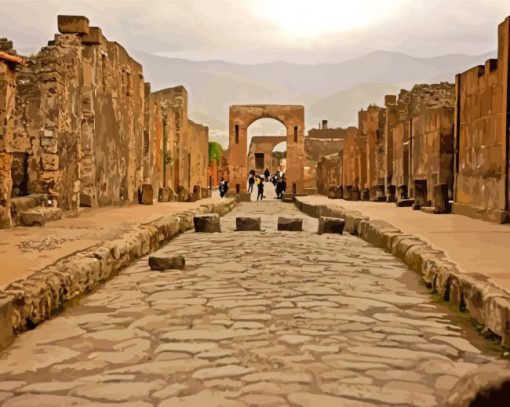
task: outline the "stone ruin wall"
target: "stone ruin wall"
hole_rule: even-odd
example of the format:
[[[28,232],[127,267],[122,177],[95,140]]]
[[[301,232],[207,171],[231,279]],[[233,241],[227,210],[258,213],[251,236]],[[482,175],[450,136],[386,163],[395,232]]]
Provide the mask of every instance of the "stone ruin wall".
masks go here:
[[[386,116],[386,109],[376,106],[370,106],[365,110],[358,111],[358,127],[361,135],[366,138],[366,183],[362,186],[367,192],[369,197],[375,199],[381,194],[384,194],[384,188],[385,170],[384,163],[385,157],[384,144],[384,128]],[[382,185],[381,190],[378,189]]]
[[[454,158],[453,139],[453,129],[454,109],[450,107],[441,107],[439,108],[429,109],[412,121],[412,149],[411,176],[413,180],[427,180],[427,200],[433,202],[434,186],[438,184],[448,184],[449,198],[453,199],[453,162]]]
[[[276,136],[266,135],[264,136],[256,136],[252,137],[249,146],[247,160],[248,171],[254,170],[260,173],[264,172],[267,167],[272,174],[278,170],[279,160],[272,156],[273,150],[278,144],[287,142],[287,136]],[[263,168],[256,167],[255,153],[264,153],[264,163]]]
[[[347,134],[347,129],[339,128],[330,128],[324,127],[319,129],[310,129],[304,140],[305,157],[304,170],[304,181],[305,189],[310,191],[317,188],[317,177],[316,170],[319,160],[323,157],[332,153],[342,151],[344,140]]]
[[[468,214],[477,217],[482,214],[495,221],[510,221],[509,211],[510,189],[506,183],[509,177],[508,170],[508,129],[507,116],[509,111],[508,96],[510,30],[510,17],[498,26],[498,48],[497,59],[487,60],[484,66],[477,66],[456,76],[456,89],[457,93],[455,138],[458,149],[458,158],[455,165],[456,173],[455,200],[460,214],[463,208],[469,210]]]
[[[360,182],[360,153],[361,155],[359,130],[355,127],[348,128],[346,137],[344,141],[343,156],[342,184],[344,187],[344,194],[348,191],[357,191],[359,194]],[[351,196],[348,192],[345,196],[350,199]]]
[[[98,28],[88,27],[88,20],[84,18],[59,18],[59,34],[19,71],[17,80],[16,125],[13,146],[16,162],[13,167],[14,193],[21,195],[29,193],[47,193],[52,202],[65,210],[75,210],[80,206],[102,206],[135,201],[143,178],[142,157],[144,117],[143,113],[144,99],[143,75],[141,65],[134,61],[120,45],[105,39]]]
[[[8,59],[8,55],[17,55],[12,47],[12,42],[5,39],[0,39],[0,52],[8,54],[4,57],[0,56],[0,228],[7,228],[11,226],[10,202],[12,185],[11,169],[12,163],[12,154],[10,148],[12,142],[14,122],[15,92],[16,88],[15,73],[15,61]]]
[[[386,152],[386,173],[387,185],[403,186],[407,189],[409,197],[413,195],[413,189],[410,165],[412,161],[410,139],[412,132],[412,122],[413,118],[423,115],[429,110],[441,107],[452,108],[455,103],[455,85],[445,82],[437,84],[417,84],[410,91],[402,89],[396,100],[387,97],[386,102],[388,109],[386,121],[392,124],[385,124],[387,139],[391,139],[391,155]],[[386,144],[388,149],[389,140]]]
[[[317,164],[317,193],[326,195],[333,197],[337,197],[336,188],[342,184],[342,160],[343,156],[342,152],[338,152],[338,153],[327,155],[320,159]],[[332,196],[332,191],[335,191],[334,195]]]
[[[181,190],[180,200],[189,200],[195,186],[207,187],[208,145],[208,128],[188,120],[186,90],[182,86],[152,93],[149,84],[144,84],[142,66],[128,55],[122,46],[105,38],[98,27],[89,27],[88,18],[73,16],[58,16],[59,34],[18,69],[16,77],[16,99],[13,121],[13,136],[6,140],[6,147],[12,154],[13,165],[4,163],[11,176],[13,186],[7,196],[21,196],[37,193],[46,193],[52,204],[66,210],[76,210],[80,206],[101,206],[137,202],[142,184],[150,183],[156,192],[164,187],[174,191]],[[165,200],[178,199],[177,195],[167,192]],[[0,41],[0,47],[5,50],[10,43]]]

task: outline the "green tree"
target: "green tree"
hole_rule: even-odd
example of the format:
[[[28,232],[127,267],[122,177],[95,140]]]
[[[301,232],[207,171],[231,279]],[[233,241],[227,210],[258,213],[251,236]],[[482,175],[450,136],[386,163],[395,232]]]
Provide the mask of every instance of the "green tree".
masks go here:
[[[209,144],[209,162],[211,162],[214,160],[216,160],[218,164],[224,152],[223,153],[223,149],[221,146],[218,142],[210,141]]]

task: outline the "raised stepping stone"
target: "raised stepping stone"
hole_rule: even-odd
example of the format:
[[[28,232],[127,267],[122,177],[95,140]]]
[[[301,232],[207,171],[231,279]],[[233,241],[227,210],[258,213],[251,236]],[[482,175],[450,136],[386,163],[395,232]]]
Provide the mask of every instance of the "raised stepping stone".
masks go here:
[[[174,256],[149,256],[148,262],[151,269],[152,270],[162,271],[172,269],[177,269],[182,270],[185,266],[185,260],[184,256],[180,255],[176,255]]]
[[[279,217],[278,220],[278,230],[281,231],[302,231],[302,219],[300,218],[293,218]]]
[[[294,202],[294,196],[290,195],[283,195],[282,200],[282,201],[286,203],[290,203]]]
[[[22,212],[20,216],[22,224],[26,226],[43,226],[47,222],[58,220],[62,218],[62,211],[60,208],[52,207],[38,207],[36,208],[30,209]]]
[[[427,213],[432,214],[436,213],[434,207],[423,206],[425,207],[420,207],[420,210],[423,212]]]
[[[201,232],[210,233],[221,232],[220,223],[220,219],[218,214],[205,214],[203,215],[195,215],[193,219],[194,224],[195,232]]]
[[[236,217],[236,231],[260,231],[261,229],[261,218],[259,217]]]
[[[328,217],[320,217],[319,220],[318,234],[329,233],[343,234],[343,230],[345,225],[345,220],[340,218]]]

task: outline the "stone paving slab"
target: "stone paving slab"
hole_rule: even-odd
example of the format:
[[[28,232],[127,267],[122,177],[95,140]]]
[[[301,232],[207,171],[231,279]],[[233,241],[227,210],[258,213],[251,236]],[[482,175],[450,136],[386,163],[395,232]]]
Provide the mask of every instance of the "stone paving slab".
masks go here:
[[[4,407],[72,405],[82,406],[236,406],[326,406],[391,406],[404,407],[443,406],[453,389],[463,376],[499,358],[486,350],[485,343],[476,333],[459,326],[446,309],[433,302],[417,276],[392,255],[351,235],[317,234],[317,220],[303,214],[303,233],[291,234],[275,230],[279,214],[294,216],[299,214],[295,206],[284,203],[243,203],[223,218],[221,234],[183,233],[155,253],[186,256],[186,268],[169,273],[154,273],[149,270],[146,258],[142,258],[56,317],[19,336],[12,346],[0,354],[0,396]],[[274,225],[262,231],[235,232],[235,216],[261,216],[263,224]]]
[[[486,269],[466,272],[458,263],[461,259],[458,254],[453,259],[439,248],[443,240],[425,239],[416,230],[416,225],[404,216],[404,221],[394,222],[394,216],[387,216],[391,223],[385,220],[371,219],[366,213],[373,214],[365,208],[373,206],[364,206],[365,202],[333,201],[321,196],[296,198],[296,207],[313,217],[332,216],[345,217],[345,230],[358,236],[377,247],[383,248],[404,262],[409,267],[422,275],[424,282],[444,300],[457,307],[462,311],[467,311],[474,320],[486,329],[500,337],[503,346],[510,347],[510,292],[489,277],[490,273],[485,274]],[[486,257],[481,251],[481,235],[479,240],[467,241],[461,237],[465,253],[470,251]],[[431,217],[426,220],[431,223],[438,222],[445,214],[437,217],[419,212],[413,212],[419,215]],[[494,265],[502,260],[497,257],[490,260]],[[454,234],[449,236],[449,241],[454,241],[458,236]],[[469,222],[484,222],[465,218]],[[380,213],[388,214],[387,207]],[[393,212],[403,210],[393,207]],[[350,209],[342,207],[345,202]],[[505,249],[504,257],[510,252]],[[372,205],[385,205],[371,202]],[[400,227],[395,227],[393,222]],[[466,264],[463,260],[462,265]]]
[[[13,282],[0,291],[0,301],[3,319],[8,311],[11,315],[11,324],[0,325],[0,345],[5,346],[14,333],[33,328],[37,324],[49,318],[72,300],[92,290],[99,284],[109,279],[121,269],[139,258],[152,252],[179,234],[193,227],[193,215],[211,212],[222,215],[230,211],[235,205],[235,201],[228,199],[205,203],[189,211],[182,211],[170,216],[163,216],[144,224],[131,225],[129,231],[112,239],[59,260],[23,279]],[[4,306],[7,301],[10,307]]]

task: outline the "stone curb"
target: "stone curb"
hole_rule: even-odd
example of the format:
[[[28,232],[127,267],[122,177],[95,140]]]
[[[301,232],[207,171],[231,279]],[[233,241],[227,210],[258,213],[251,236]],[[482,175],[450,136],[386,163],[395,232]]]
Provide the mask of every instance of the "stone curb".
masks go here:
[[[222,216],[232,210],[236,205],[235,199],[226,199],[219,203],[205,204],[193,211],[185,211],[144,224],[140,224],[132,231],[115,240],[107,241],[61,259],[24,279],[15,281],[8,285],[4,291],[0,291],[0,350],[12,341],[14,333],[30,329],[39,323],[50,318],[61,310],[66,303],[90,291],[113,276],[121,269],[129,265],[138,259],[158,249],[177,235],[193,228],[193,215],[214,212]]]
[[[345,209],[336,205],[315,205],[301,201],[297,196],[295,204],[299,210],[313,217],[327,216],[334,217],[340,217],[345,219],[345,231],[360,237],[364,240],[376,247],[384,249],[403,261],[409,268],[420,274],[427,287],[440,295],[443,300],[457,307],[461,311],[467,311],[476,322],[500,337],[502,346],[510,347],[510,293],[495,284],[485,275],[478,273],[462,273],[455,264],[449,261],[443,251],[435,249],[429,244],[416,236],[405,233],[383,220],[371,219],[360,212]]]

